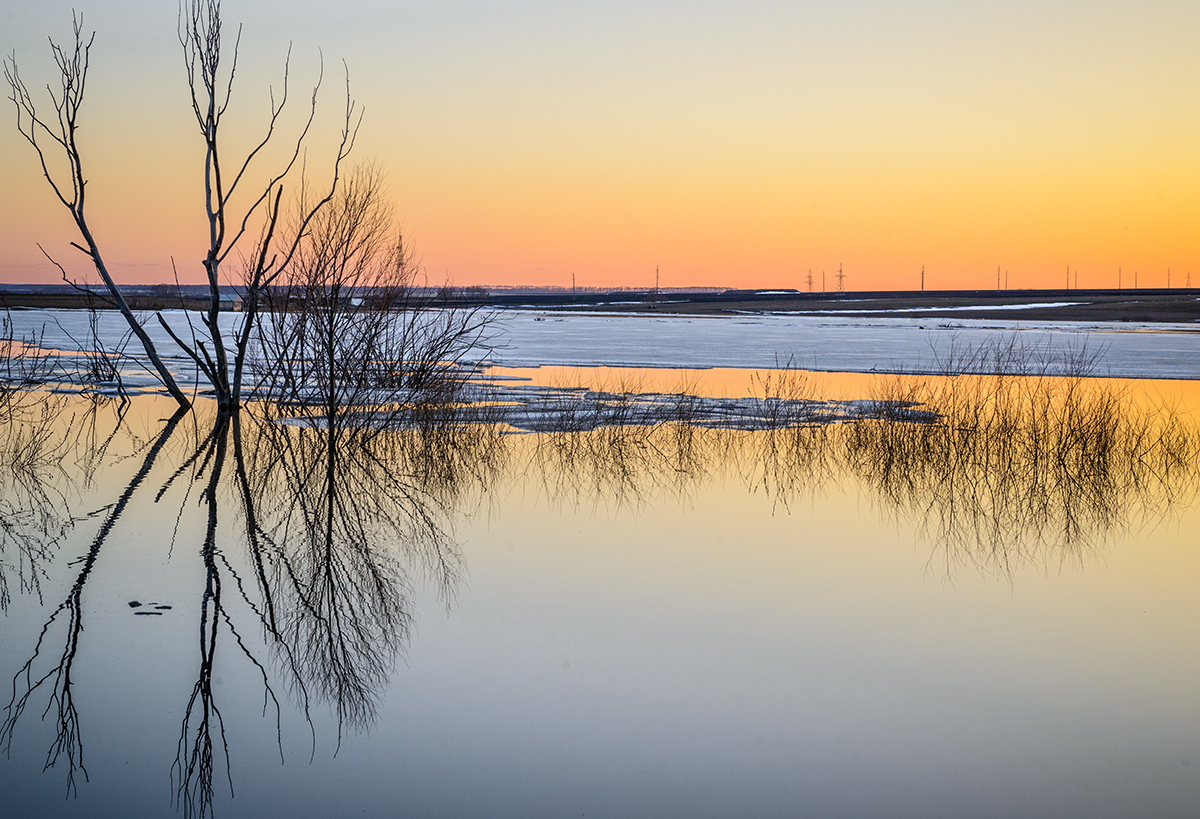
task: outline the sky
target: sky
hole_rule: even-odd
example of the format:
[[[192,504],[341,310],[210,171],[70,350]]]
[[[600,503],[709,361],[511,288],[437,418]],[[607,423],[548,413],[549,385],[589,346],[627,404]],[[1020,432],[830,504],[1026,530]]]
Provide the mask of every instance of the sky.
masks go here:
[[[279,94],[290,43],[290,101],[280,135],[295,136],[321,65],[325,71],[306,165],[314,181],[327,173],[349,76],[350,92],[365,114],[353,158],[382,167],[404,235],[417,249],[431,283],[540,286],[627,287],[661,287],[795,287],[832,288],[840,267],[848,290],[918,288],[961,288],[1008,288],[1114,287],[1184,285],[1193,272],[1200,287],[1200,54],[1200,3],[1163,0],[1135,2],[814,2],[418,0],[225,0],[226,54],[242,24],[237,78],[223,139],[229,157],[245,152],[266,123],[271,87]],[[46,38],[68,39],[73,4],[96,33],[81,132],[92,228],[116,278],[133,284],[169,281],[199,282],[205,242],[202,145],[190,108],[171,0],[46,1],[5,5],[0,14],[0,45],[33,89],[55,78]],[[8,105],[0,123],[0,282],[53,282],[60,278],[37,245],[80,277],[87,271],[69,215],[52,195]],[[250,169],[255,186],[272,170],[276,153]]]

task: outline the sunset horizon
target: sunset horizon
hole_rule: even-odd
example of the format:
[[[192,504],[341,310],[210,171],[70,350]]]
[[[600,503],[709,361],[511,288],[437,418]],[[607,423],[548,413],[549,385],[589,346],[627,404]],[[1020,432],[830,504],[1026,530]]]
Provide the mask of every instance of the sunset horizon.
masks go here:
[[[382,167],[396,205],[395,222],[417,252],[429,282],[471,286],[588,287],[652,287],[657,267],[661,287],[790,288],[807,291],[807,276],[845,272],[844,290],[920,290],[923,269],[926,289],[998,289],[1037,289],[1130,287],[1181,286],[1200,266],[1197,194],[1200,189],[1200,105],[1188,86],[1200,63],[1185,34],[1200,24],[1200,10],[1168,1],[1137,10],[1110,3],[993,8],[868,2],[831,9],[769,2],[747,11],[721,3],[579,6],[476,1],[444,7],[417,2],[326,7],[226,3],[229,25],[243,24],[227,144],[230,152],[246,154],[265,124],[291,46],[289,105],[279,133],[294,139],[323,62],[323,82],[306,157],[313,180],[327,173],[348,69],[350,93],[366,114],[351,161]],[[86,31],[96,30],[80,136],[94,232],[118,282],[139,284],[203,282],[202,151],[188,101],[173,8],[133,0],[104,8],[81,7]],[[70,246],[75,228],[42,177],[35,152],[19,137],[11,105],[0,133],[0,183],[9,194],[0,206],[0,282],[55,284],[62,276],[37,245],[79,279],[87,278],[89,262]],[[7,11],[3,46],[34,90],[55,77],[47,36],[64,43],[70,37],[71,5],[58,1]],[[253,185],[261,184],[277,155],[252,166]]]

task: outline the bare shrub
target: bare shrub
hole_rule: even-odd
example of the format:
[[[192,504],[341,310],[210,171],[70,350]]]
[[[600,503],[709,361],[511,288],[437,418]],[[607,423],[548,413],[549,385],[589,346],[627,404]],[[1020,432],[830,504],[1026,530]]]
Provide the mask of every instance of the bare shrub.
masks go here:
[[[424,295],[414,285],[420,266],[395,226],[391,205],[386,197],[381,174],[374,166],[361,166],[351,173],[331,203],[306,224],[297,220],[297,250],[279,283],[264,295],[265,316],[259,326],[257,349],[252,364],[260,396],[329,419],[346,412],[369,413],[363,421],[379,427],[408,422],[432,408],[453,408],[473,368],[462,363],[470,355],[481,357],[487,351],[490,314],[481,308],[442,304]],[[309,210],[302,196],[296,211],[302,214]]]

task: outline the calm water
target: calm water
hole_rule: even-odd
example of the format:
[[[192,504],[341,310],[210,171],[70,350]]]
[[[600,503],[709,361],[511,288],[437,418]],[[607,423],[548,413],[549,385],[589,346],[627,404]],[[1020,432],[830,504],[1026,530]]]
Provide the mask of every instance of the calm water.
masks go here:
[[[0,493],[0,567],[6,590],[0,642],[0,706],[6,705],[0,780],[5,816],[315,816],[1091,816],[1191,817],[1200,803],[1200,594],[1200,520],[1194,451],[1176,463],[1135,445],[1098,462],[1054,464],[976,443],[940,455],[835,432],[603,428],[580,433],[509,434],[509,427],[464,425],[382,432],[271,423],[254,416],[223,424],[203,411],[170,420],[171,403],[143,395],[125,409],[79,396],[40,396],[6,425]]]

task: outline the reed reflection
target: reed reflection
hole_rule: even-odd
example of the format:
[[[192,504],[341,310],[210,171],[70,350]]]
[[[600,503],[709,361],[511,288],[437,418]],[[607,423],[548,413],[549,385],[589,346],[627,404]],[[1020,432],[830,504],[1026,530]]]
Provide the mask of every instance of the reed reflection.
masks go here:
[[[999,577],[1008,577],[1023,564],[1080,558],[1098,543],[1136,523],[1156,521],[1193,502],[1197,494],[1200,431],[1193,416],[1175,407],[1148,404],[1117,383],[1084,376],[1023,376],[881,377],[868,398],[818,407],[804,373],[782,370],[759,382],[759,393],[734,425],[729,404],[679,394],[676,403],[626,423],[619,413],[588,413],[586,396],[572,398],[582,406],[561,412],[566,419],[586,418],[576,429],[544,432],[531,448],[530,462],[548,497],[564,505],[641,505],[662,491],[683,496],[710,480],[739,481],[752,491],[763,491],[785,508],[837,485],[856,483],[887,514],[924,531],[946,575],[968,564]]]
[[[935,409],[937,420],[922,424],[863,421],[848,425],[842,430],[840,456],[847,469],[872,488],[883,506],[927,529],[948,574],[964,563],[1007,577],[1022,564],[1078,559],[1100,541],[1134,523],[1158,520],[1195,499],[1200,435],[1193,418],[1170,406],[1146,406],[1110,382],[1069,379],[959,376],[951,379],[890,382],[879,390],[888,398]]]
[[[24,407],[18,412],[10,406],[0,430],[0,611],[7,611],[11,598],[10,578],[14,579],[18,592],[39,594],[47,564],[53,559],[57,545],[70,528],[71,520],[65,513],[65,499],[58,485],[63,476],[62,461],[65,454],[63,444],[53,435],[57,408],[54,403],[44,403],[36,407]]]

